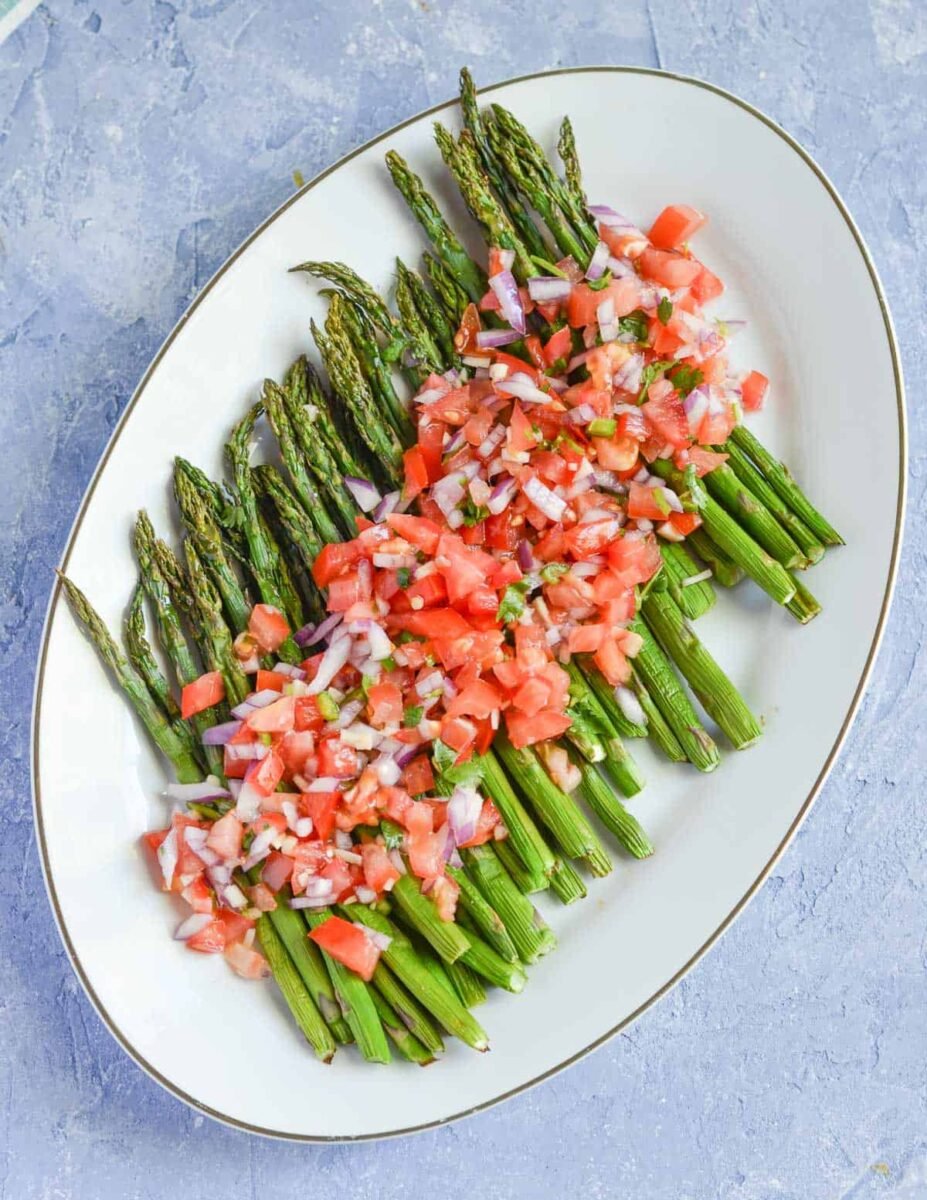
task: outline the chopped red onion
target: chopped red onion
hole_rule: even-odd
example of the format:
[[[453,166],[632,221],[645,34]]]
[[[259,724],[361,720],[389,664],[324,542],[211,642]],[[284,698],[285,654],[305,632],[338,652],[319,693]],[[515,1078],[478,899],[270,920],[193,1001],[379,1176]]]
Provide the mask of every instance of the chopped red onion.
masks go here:
[[[278,662],[273,665],[273,670],[277,673],[285,675],[297,681],[304,681],[306,677],[306,671],[301,668],[289,663],[282,662]]]
[[[589,357],[591,350],[587,350],[571,358],[568,363],[566,373],[570,374],[584,364]]]
[[[384,521],[389,514],[394,512],[401,498],[401,493],[399,490],[386,493],[373,511],[373,519],[378,522]]]
[[[527,539],[523,539],[518,543],[517,554],[518,564],[522,570],[526,572],[534,569],[538,564],[533,554],[531,544]]]
[[[516,481],[512,476],[505,474],[498,479],[487,503],[487,507],[491,515],[497,516],[502,513],[509,505],[515,497],[518,486]]]
[[[345,475],[343,481],[345,485],[358,505],[365,513],[373,510],[380,502],[382,498],[378,489],[371,481],[353,476]]]
[[[397,849],[393,849],[388,852],[388,856],[395,869],[403,876],[407,874],[407,870],[401,855]]]
[[[498,262],[503,270],[511,270],[515,260],[515,251],[511,249],[507,249],[497,248],[495,252],[498,257]]]
[[[683,579],[681,583],[681,588],[689,587],[710,579],[713,573],[711,569],[705,569],[703,571]]]
[[[175,940],[186,941],[201,931],[214,920],[214,914],[210,913],[193,913],[184,920],[176,929],[173,936]]]
[[[251,844],[248,855],[243,864],[243,869],[247,872],[269,855],[273,842],[279,833],[274,825],[269,825],[256,835]]]
[[[261,793],[246,778],[237,798],[235,812],[239,819],[246,823],[255,820],[259,814],[263,797]]]
[[[456,510],[457,506],[464,497],[465,493],[459,474],[455,473],[445,476],[434,484],[431,493],[432,497],[446,518],[450,518],[451,514]]]
[[[229,762],[243,762],[258,761],[266,757],[269,751],[269,747],[265,743],[258,741],[247,743],[225,744],[225,754]]]
[[[372,764],[380,784],[385,787],[391,787],[397,785],[401,776],[401,769],[395,757],[388,753],[382,753]]]
[[[419,747],[415,745],[404,745],[401,749],[396,752],[395,757],[397,763],[401,769],[405,769],[409,764],[417,755],[419,751]]]
[[[512,343],[518,340],[523,335],[512,329],[494,329],[477,333],[476,338],[477,345],[481,348],[486,349],[498,348]]]
[[[573,424],[585,425],[596,419],[597,414],[594,408],[588,403],[583,402],[569,412],[568,417],[569,422]]]
[[[332,613],[316,626],[310,625],[305,626],[294,635],[294,640],[302,647],[311,646],[327,638],[341,622],[343,618],[343,613]]]
[[[377,930],[373,929],[361,922],[356,922],[365,932],[368,938],[375,947],[382,952],[388,949],[393,939],[389,936]]]
[[[250,695],[246,700],[231,710],[233,716],[242,720],[249,716],[255,711],[276,702],[281,697],[275,689],[264,689]]]
[[[609,206],[603,205],[589,205],[588,210],[601,224],[609,228],[633,230],[637,228],[632,221]]]
[[[623,363],[613,377],[613,384],[616,390],[631,392],[636,392],[640,389],[642,372],[644,367],[644,358],[642,354],[635,354]]]
[[[622,278],[637,274],[630,260],[624,257],[620,257],[610,256],[607,261],[607,266],[615,278]]]
[[[310,782],[305,791],[312,793],[317,792],[331,792],[339,790],[340,780],[336,777],[327,777],[321,776]]]
[[[350,655],[352,643],[350,636],[345,636],[331,642],[319,663],[315,678],[310,682],[308,694],[316,695],[327,689],[334,678],[347,662]]]
[[[523,487],[524,493],[533,504],[551,520],[555,522],[560,520],[567,506],[565,501],[549,489],[536,477],[532,476]]]
[[[540,389],[526,376],[518,374],[496,384],[496,390],[502,394],[515,397],[526,402],[546,405],[551,403],[552,398],[550,394]]]
[[[615,312],[615,305],[613,297],[608,297],[597,306],[597,318],[601,339],[604,344],[616,340],[620,331]]]
[[[609,249],[605,242],[599,240],[592,254],[588,265],[585,272],[585,277],[590,280],[597,280],[603,275],[609,256]]]
[[[170,889],[179,858],[176,827],[172,827],[158,848],[157,856],[166,888]]]
[[[613,690],[619,707],[627,720],[634,724],[641,725],[647,725],[647,717],[634,692],[626,686],[620,685]]]
[[[556,276],[535,276],[528,280],[528,291],[532,300],[542,304],[560,302],[568,300],[573,286],[569,280]]]
[[[371,904],[376,901],[377,895],[375,891],[363,885],[356,885],[355,890],[355,894],[359,902],[365,904]]]
[[[525,315],[518,289],[517,283],[510,270],[505,269],[499,272],[489,279],[489,286],[498,300],[500,309],[501,315],[516,332],[522,335],[526,334],[526,324]]]
[[[477,824],[482,808],[482,798],[474,787],[457,785],[454,790],[447,804],[447,821],[452,837],[452,846],[456,846],[471,840],[476,834]]]
[[[477,453],[481,459],[490,457],[493,453],[501,444],[505,440],[506,432],[505,426],[501,424],[496,424],[492,428],[487,436],[477,449]]]
[[[649,519],[640,517],[636,518],[636,522],[638,530],[644,533],[652,532],[654,527],[653,522]]]
[[[466,439],[463,427],[459,427],[442,448],[442,457],[451,456],[465,445]]]
[[[333,891],[331,888],[324,896],[311,896],[307,894],[290,898],[288,901],[288,905],[291,909],[298,910],[320,908],[327,907],[331,900]]]

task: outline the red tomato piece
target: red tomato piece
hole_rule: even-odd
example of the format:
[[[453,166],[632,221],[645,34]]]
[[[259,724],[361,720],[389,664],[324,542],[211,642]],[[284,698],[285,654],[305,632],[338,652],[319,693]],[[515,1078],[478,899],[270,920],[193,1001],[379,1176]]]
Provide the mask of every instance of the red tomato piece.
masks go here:
[[[702,265],[699,273],[690,285],[692,297],[700,304],[705,304],[721,295],[724,290],[724,283],[706,267]]]
[[[697,210],[687,205],[672,205],[665,208],[657,218],[648,234],[649,239],[655,247],[665,250],[679,250],[706,222],[707,218]]]
[[[614,280],[602,289],[596,290],[584,282],[574,285],[567,303],[567,316],[570,325],[575,328],[587,326],[597,323],[597,309],[607,298],[613,301],[616,317],[621,317],[629,314],[638,306],[640,299],[639,281],[633,275]]]
[[[203,875],[200,875],[184,888],[181,893],[182,898],[189,904],[194,913],[212,913],[214,906],[213,895]]]
[[[299,809],[302,815],[309,817],[313,823],[313,836],[323,841],[328,841],[334,832],[335,826],[335,813],[342,794],[338,791],[324,792],[323,791],[302,793],[299,802]]]
[[[294,710],[294,729],[298,732],[310,731],[317,732],[321,730],[325,723],[324,719],[318,707],[317,698],[313,696],[301,696],[296,698]]]
[[[370,843],[362,846],[360,851],[363,859],[363,869],[365,884],[372,890],[378,893],[390,890],[395,881],[400,877],[400,873],[390,859],[385,847],[377,843]]]
[[[442,530],[438,524],[424,517],[398,513],[392,513],[387,516],[387,522],[389,526],[395,533],[426,554],[431,555],[435,553]]]
[[[326,587],[330,582],[364,555],[364,547],[358,540],[339,543],[329,543],[322,548],[312,567],[313,578],[319,587]]]
[[[641,409],[656,433],[675,449],[679,449],[688,445],[691,439],[686,413],[681,400],[675,391],[671,390],[657,396],[651,395]]]
[[[520,748],[559,736],[569,728],[571,721],[567,715],[544,710],[532,716],[509,709],[505,716],[507,732],[514,747]]]
[[[358,753],[354,748],[341,742],[339,737],[330,737],[321,739],[318,748],[318,770],[320,776],[344,779],[357,777],[360,770],[360,761]]]
[[[408,500],[415,498],[428,486],[429,480],[428,468],[422,451],[417,445],[403,453],[404,477],[403,495]]]
[[[688,451],[689,461],[695,465],[698,477],[702,477],[727,461],[729,454],[713,451],[700,446],[693,445]]]
[[[207,847],[226,860],[238,858],[241,852],[243,832],[243,826],[234,813],[229,812],[217,820],[211,827],[206,840]]]
[[[446,604],[448,597],[448,591],[443,575],[436,572],[413,582],[406,591],[406,597],[411,605],[413,600],[418,599],[422,601],[422,605],[415,605],[416,610],[423,608],[431,608]]]
[[[275,749],[271,748],[268,754],[263,758],[251,764],[246,772],[245,779],[263,796],[268,796],[274,792],[284,773],[285,765],[282,757]]]
[[[743,408],[748,411],[756,411],[762,408],[769,382],[768,377],[757,371],[751,371],[745,378],[741,385]]]
[[[246,719],[246,726],[257,733],[284,733],[294,728],[296,696],[282,696],[281,698],[262,708],[250,713]]]
[[[668,506],[665,501],[662,508],[655,498],[656,487],[631,481],[629,487],[627,509],[629,517],[663,521],[668,515]]]
[[[481,719],[487,718],[500,709],[502,704],[502,698],[497,689],[486,680],[478,679],[465,687],[451,700],[446,709],[448,717],[472,716]]]
[[[623,537],[610,545],[607,554],[611,568],[628,587],[632,587],[636,584],[646,582],[662,564],[662,557],[658,546],[654,538],[635,539]]]
[[[572,354],[572,334],[569,326],[565,325],[553,334],[543,346],[543,353],[546,366],[552,366],[559,359],[569,360]]]
[[[290,881],[294,864],[294,860],[288,856],[274,850],[264,862],[261,873],[262,880],[271,891],[275,893]]]
[[[427,473],[429,483],[437,482],[443,475],[442,459],[445,431],[445,425],[439,421],[421,422],[418,432],[418,445]]]
[[[501,815],[491,800],[485,798],[477,823],[476,832],[472,838],[458,845],[465,848],[481,845],[493,838],[495,828],[501,823]]]
[[[372,685],[369,689],[367,695],[369,718],[372,725],[378,728],[391,724],[398,724],[402,722],[403,708],[402,692],[395,683],[383,682]]]
[[[428,793],[434,789],[435,781],[432,767],[430,761],[426,755],[420,755],[405,767],[402,776],[402,781],[406,790],[413,796]]]
[[[436,638],[455,639],[460,638],[471,632],[471,626],[461,615],[451,608],[436,608],[403,615],[397,618],[397,625],[411,633],[428,638]]]
[[[639,265],[643,276],[663,286],[673,290],[691,285],[703,269],[699,262],[676,252],[647,247],[640,256]]]
[[[181,716],[186,719],[219,703],[225,698],[225,686],[221,671],[206,672],[191,683],[183,687],[181,697]]]
[[[564,534],[564,541],[568,552],[577,560],[587,559],[604,551],[611,542],[620,536],[621,526],[616,518],[604,518],[575,525]]]
[[[369,982],[372,978],[380,957],[380,951],[362,927],[337,916],[331,916],[310,932],[309,937],[328,954]]]
[[[614,638],[610,637],[605,639],[593,659],[608,682],[613,686],[627,683],[630,677],[631,669],[627,659]]]
[[[256,691],[270,690],[281,692],[290,678],[286,675],[275,671],[269,670],[259,669],[257,673],[255,688]]]
[[[186,942],[186,948],[204,953],[221,953],[225,950],[226,942],[225,926],[221,920],[216,918],[201,930],[191,936]]]
[[[249,618],[248,631],[261,651],[268,653],[275,651],[289,636],[290,628],[283,613],[274,606],[260,603],[255,605]]]

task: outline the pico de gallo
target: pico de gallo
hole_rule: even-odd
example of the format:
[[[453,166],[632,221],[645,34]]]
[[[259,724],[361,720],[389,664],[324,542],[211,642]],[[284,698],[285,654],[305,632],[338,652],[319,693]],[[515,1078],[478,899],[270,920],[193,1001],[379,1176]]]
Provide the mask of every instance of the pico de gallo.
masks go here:
[[[168,829],[148,835],[165,889],[180,894],[192,911],[176,933],[194,951],[223,952],[238,974],[258,978],[267,968],[253,944],[255,917],[282,904],[308,909],[379,900],[407,871],[419,879],[445,922],[454,920],[459,888],[446,869],[461,849],[508,836],[500,814],[465,767],[503,732],[515,748],[534,747],[557,785],[571,791],[580,774],[555,740],[571,727],[568,661],[587,655],[611,686],[625,693],[641,639],[632,627],[641,590],[661,567],[660,541],[682,541],[701,521],[649,467],[660,457],[702,477],[727,459],[719,450],[744,410],[761,407],[768,382],[758,371],[738,376],[728,364],[728,341],[742,323],[712,319],[704,311],[724,286],[688,247],[705,218],[689,206],[665,208],[647,234],[610,208],[593,206],[601,240],[585,272],[569,257],[520,287],[512,274],[513,252],[490,251],[487,294],[465,311],[455,342],[464,368],[428,377],[411,403],[418,439],[404,454],[404,487],[384,496],[367,480],[348,481],[362,510],[353,540],[324,546],[312,569],[329,614],[319,625],[292,632],[281,612],[258,603],[235,651],[255,682],[252,694],[202,740],[223,747],[225,782],[171,786],[172,799],[219,805],[218,821],[176,811]],[[369,979],[388,938],[334,916],[310,934],[328,953]],[[224,700],[222,675],[212,671],[183,690],[184,718]],[[307,655],[300,665],[261,666],[292,633]]]

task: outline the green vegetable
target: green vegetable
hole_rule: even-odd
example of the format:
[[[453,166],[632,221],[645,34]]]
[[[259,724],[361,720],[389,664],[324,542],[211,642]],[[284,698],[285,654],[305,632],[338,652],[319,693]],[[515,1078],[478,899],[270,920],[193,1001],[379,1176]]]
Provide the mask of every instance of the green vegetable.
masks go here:
[[[657,308],[657,318],[665,327],[671,318],[673,313],[673,304],[668,297],[662,297]]]
[[[590,436],[599,436],[608,438],[614,436],[617,428],[617,423],[615,419],[611,418],[598,418],[590,422],[586,429]]]

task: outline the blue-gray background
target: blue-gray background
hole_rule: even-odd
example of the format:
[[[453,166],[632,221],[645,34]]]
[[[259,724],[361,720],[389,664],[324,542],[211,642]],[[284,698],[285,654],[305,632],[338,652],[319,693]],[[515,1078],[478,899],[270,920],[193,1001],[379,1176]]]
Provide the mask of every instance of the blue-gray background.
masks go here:
[[[41,7],[0,49],[0,659],[4,714],[0,729],[0,1190],[2,1200],[157,1200],[169,1196],[332,1197],[639,1197],[650,1200],[927,1196],[925,808],[922,795],[924,674],[923,398],[925,305],[927,8],[920,0],[650,0],[508,0],[271,0],[57,0]],[[874,253],[897,322],[909,385],[913,453],[908,545],[887,637],[870,692],[842,758],[804,828],[740,923],[664,1002],[612,1043],[553,1082],[462,1124],[397,1143],[319,1148],[270,1143],[215,1126],[160,1090],[122,1053],[91,1009],[69,968],[44,893],[33,833],[28,776],[31,683],[50,578],[87,479],[134,384],[179,314],[239,241],[291,192],[294,168],[308,177],[382,129],[452,94],[463,62],[485,83],[560,64],[633,63],[697,74],[735,91],[773,115],[815,155],[845,197]],[[847,485],[866,504],[865,463],[847,465]],[[847,360],[847,403],[865,405]]]

